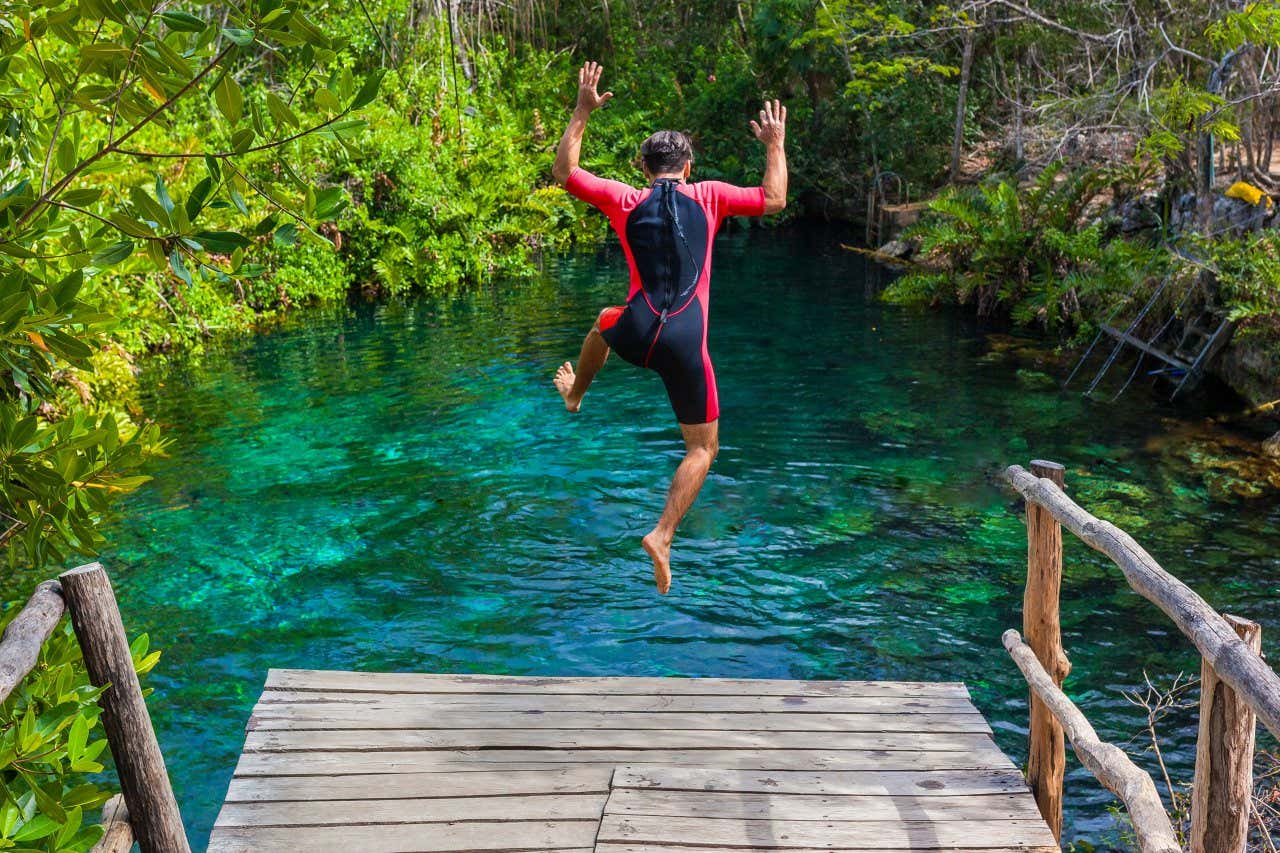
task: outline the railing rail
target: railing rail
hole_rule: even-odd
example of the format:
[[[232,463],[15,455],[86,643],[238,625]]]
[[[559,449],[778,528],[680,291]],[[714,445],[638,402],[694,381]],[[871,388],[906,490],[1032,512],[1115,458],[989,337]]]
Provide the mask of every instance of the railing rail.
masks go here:
[[[1052,481],[1034,476],[1015,464],[1005,472],[1011,484],[1028,501],[1043,507],[1086,544],[1108,556],[1119,567],[1134,590],[1160,608],[1196,647],[1222,680],[1234,689],[1272,733],[1280,737],[1280,676],[1238,636],[1228,622],[1191,589],[1160,566],[1132,537],[1109,522],[1096,518],[1075,503]]]
[[[63,573],[58,580],[42,582],[0,639],[0,702],[4,702],[38,663],[41,648],[55,630],[65,612],[69,612],[92,685],[106,688],[99,698],[104,729],[121,783],[123,806],[118,799],[104,808],[103,819],[108,831],[93,853],[114,853],[128,850],[135,839],[142,853],[191,853],[181,818],[132,661],[129,646],[110,581],[103,567],[95,562]]]
[[[1061,723],[1079,760],[1106,787],[1120,798],[1128,811],[1143,853],[1183,853],[1155,785],[1150,776],[1135,765],[1122,750],[1112,744],[1101,741],[1087,719],[1054,682],[1029,646],[1024,643],[1016,630],[1010,629],[1003,634],[1002,642],[1024,675],[1034,693]]]
[[[6,628],[0,641],[0,703],[4,702],[37,664],[41,648],[55,630],[65,611],[60,582],[53,580],[40,583],[25,606]]]
[[[1047,824],[1061,838],[1063,725],[1083,763],[1109,788],[1120,796],[1134,821],[1143,853],[1171,850],[1164,828],[1170,824],[1162,805],[1156,817],[1150,799],[1155,789],[1150,777],[1125,760],[1131,769],[1146,779],[1144,784],[1118,763],[1114,746],[1101,743],[1083,716],[1059,689],[1069,669],[1058,629],[1058,602],[1062,570],[1061,525],[1118,565],[1131,587],[1169,616],[1203,656],[1203,674],[1199,732],[1192,810],[1191,850],[1195,853],[1243,853],[1247,839],[1252,783],[1253,739],[1256,718],[1280,736],[1280,678],[1261,657],[1260,630],[1254,623],[1219,614],[1195,592],[1164,569],[1127,533],[1087,512],[1065,494],[1064,468],[1054,462],[1034,461],[1031,473],[1016,464],[1005,470],[1008,481],[1028,502],[1028,578],[1024,607],[1025,645],[1013,630],[1005,633],[1004,643],[1032,687],[1028,781]],[[1111,769],[1097,759],[1110,758]]]

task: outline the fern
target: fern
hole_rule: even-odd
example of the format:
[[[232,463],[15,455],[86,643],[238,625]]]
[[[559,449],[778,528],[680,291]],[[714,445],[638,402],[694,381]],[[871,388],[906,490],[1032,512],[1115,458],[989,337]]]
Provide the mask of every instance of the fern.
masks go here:
[[[1108,303],[1130,290],[1141,276],[1151,273],[1157,251],[1107,239],[1102,222],[1081,224],[1087,210],[1105,184],[1105,176],[1093,169],[1067,173],[1059,162],[1045,169],[1022,190],[1012,179],[993,180],[975,188],[949,188],[930,203],[921,221],[904,233],[919,242],[921,255],[931,265],[929,272],[914,272],[890,284],[885,297],[893,302],[949,301],[963,304],[974,302],[980,315],[1004,314],[1016,322],[1053,328],[1077,322],[1081,302]]]

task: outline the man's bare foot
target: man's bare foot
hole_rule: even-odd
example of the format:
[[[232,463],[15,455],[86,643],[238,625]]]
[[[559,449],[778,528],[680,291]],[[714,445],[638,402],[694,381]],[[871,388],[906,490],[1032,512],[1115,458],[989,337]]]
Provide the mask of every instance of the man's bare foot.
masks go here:
[[[571,362],[566,362],[558,369],[553,381],[554,385],[564,400],[566,408],[569,412],[579,412],[581,400],[571,398],[576,376]]]
[[[642,546],[653,560],[655,583],[660,594],[666,595],[670,587],[672,579],[669,560],[670,552],[670,542],[663,539],[656,529],[642,538]]]

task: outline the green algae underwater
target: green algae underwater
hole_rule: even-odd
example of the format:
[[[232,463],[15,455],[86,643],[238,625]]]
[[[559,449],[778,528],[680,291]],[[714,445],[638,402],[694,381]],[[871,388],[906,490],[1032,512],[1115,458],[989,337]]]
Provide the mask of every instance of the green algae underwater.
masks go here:
[[[1025,761],[1026,689],[998,639],[1005,628],[1019,626],[1026,546],[1020,506],[998,476],[1006,465],[1043,456],[1066,464],[1070,492],[1083,506],[1123,527],[1216,607],[1264,622],[1264,648],[1273,647],[1280,509],[1269,491],[1247,500],[1171,435],[1171,424],[1197,422],[1137,391],[1113,404],[1058,390],[1061,366],[1038,358],[1034,342],[986,334],[955,312],[917,313],[881,304],[880,274],[819,229],[781,233],[733,233],[718,241],[709,339],[723,405],[721,456],[675,543],[673,594],[659,598],[638,540],[655,518],[683,448],[657,376],[611,359],[575,417],[566,413],[549,381],[557,364],[572,358],[597,311],[624,296],[626,266],[617,246],[550,261],[546,275],[447,297],[303,314],[287,326],[146,377],[146,408],[176,445],[108,529],[107,565],[130,633],[148,631],[165,656],[150,678],[152,711],[194,846],[204,846],[242,744],[244,725],[269,667],[560,675],[651,675],[965,681],[1013,760]],[[1075,668],[1066,685],[1103,735],[1152,767],[1142,734],[1146,718],[1120,692],[1199,670],[1195,652],[1164,616],[1129,590],[1117,569],[1068,535],[1063,600],[1064,640]],[[1070,757],[1065,840],[1116,845],[1110,798]],[[1175,778],[1191,778],[1195,714],[1179,711],[1161,723],[1162,746]],[[5,594],[22,596],[35,578],[17,578]]]

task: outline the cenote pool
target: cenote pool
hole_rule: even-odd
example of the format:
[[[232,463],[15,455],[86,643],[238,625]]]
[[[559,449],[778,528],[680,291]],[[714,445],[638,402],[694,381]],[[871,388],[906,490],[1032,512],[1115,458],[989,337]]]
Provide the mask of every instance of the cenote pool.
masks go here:
[[[269,667],[508,673],[964,680],[1014,760],[1025,759],[1025,688],[998,640],[1003,629],[1019,625],[1026,538],[1013,495],[997,479],[1004,465],[1040,456],[1064,462],[1075,498],[1134,533],[1161,561],[1219,607],[1264,622],[1267,648],[1274,648],[1280,511],[1274,500],[1229,498],[1187,460],[1196,453],[1167,438],[1172,415],[1140,389],[1114,405],[1057,389],[1062,366],[1038,362],[1025,341],[984,334],[963,317],[885,307],[876,298],[877,275],[825,233],[724,236],[718,247],[711,344],[723,402],[722,453],[677,542],[673,595],[659,598],[638,542],[658,511],[682,448],[657,377],[615,360],[607,365],[578,417],[565,413],[549,381],[600,307],[619,300],[626,267],[616,249],[567,257],[534,281],[504,282],[458,297],[310,315],[188,366],[148,376],[146,407],[176,444],[109,530],[108,564],[130,632],[148,631],[165,655],[151,679],[153,712],[194,844],[203,847],[242,743],[243,727]],[[1075,670],[1067,685],[1103,735],[1141,753],[1144,718],[1119,692],[1199,666],[1189,644],[1100,557],[1068,540],[1063,627]],[[1066,838],[1111,844],[1107,795],[1071,760]],[[1177,777],[1190,778],[1195,718],[1183,712],[1165,721],[1163,745]],[[20,595],[29,577],[4,592]]]

